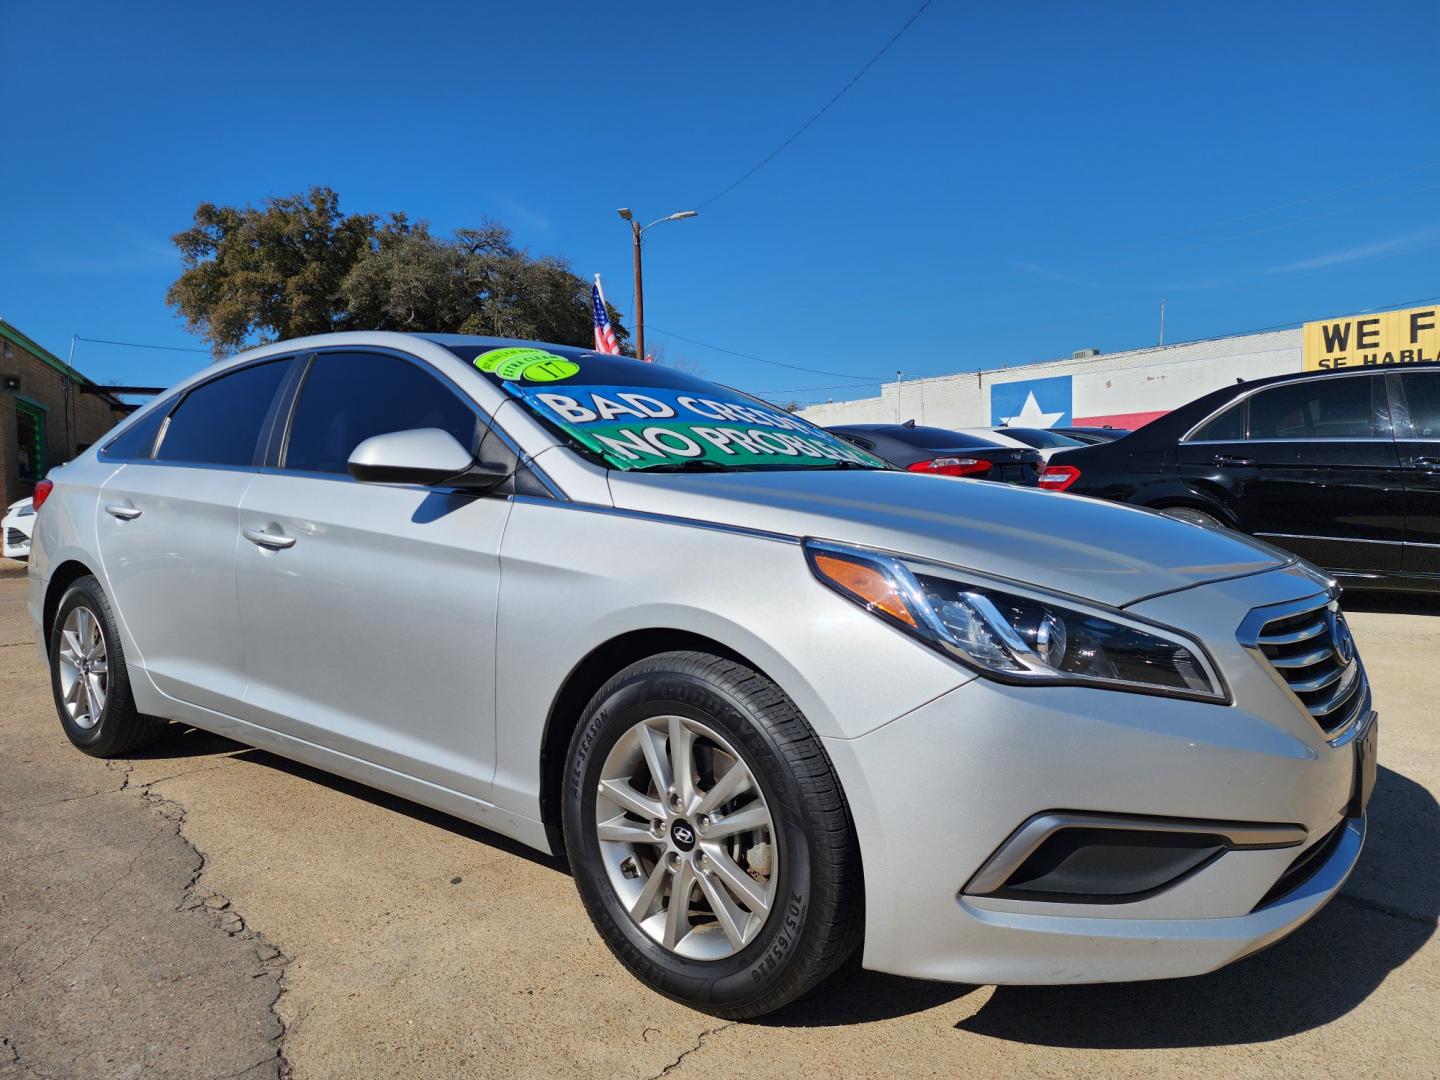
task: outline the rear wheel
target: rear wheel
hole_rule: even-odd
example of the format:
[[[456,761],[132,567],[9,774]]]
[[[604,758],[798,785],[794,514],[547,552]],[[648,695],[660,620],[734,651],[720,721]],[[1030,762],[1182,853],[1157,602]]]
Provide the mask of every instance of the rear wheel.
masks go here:
[[[861,928],[859,861],[847,806],[824,750],[795,707],[774,684],[739,663],[701,653],[677,652],[646,659],[622,671],[594,696],[573,738],[567,760],[564,814],[565,839],[578,888],[595,925],[622,963],[652,988],[695,1008],[734,1020],[761,1015],[798,998],[844,964],[859,944]]]
[[[123,651],[107,597],[93,575],[75,581],[61,598],[48,649],[55,703],[62,727],[74,746],[96,757],[120,757],[153,740],[164,727],[164,722],[139,715],[132,696]]]

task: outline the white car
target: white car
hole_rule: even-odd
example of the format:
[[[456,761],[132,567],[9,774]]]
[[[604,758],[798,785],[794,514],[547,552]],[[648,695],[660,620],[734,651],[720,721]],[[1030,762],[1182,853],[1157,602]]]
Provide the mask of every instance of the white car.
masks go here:
[[[641,981],[686,1005],[732,1019],[755,1018],[790,1002],[851,961],[878,972],[974,984],[1127,981],[1201,974],[1262,949],[1308,920],[1342,887],[1364,844],[1378,733],[1370,688],[1330,580],[1291,555],[1235,532],[1206,529],[1110,502],[963,478],[942,482],[889,464],[798,417],[676,369],[560,345],[460,336],[345,333],[272,344],[202,369],[40,484],[28,604],[64,734],[86,754],[123,758],[177,720],[379,787],[566,859],[597,934]],[[546,906],[558,954],[583,936]],[[1288,973],[1307,969],[1299,951],[1275,962]],[[111,917],[103,897],[84,907],[94,920]]]
[[[0,543],[4,543],[0,551],[6,559],[28,560],[35,515],[32,498],[26,498],[10,504],[4,517],[0,522]]]
[[[1080,441],[1047,429],[1033,428],[1023,429],[1001,427],[993,428],[958,429],[972,435],[990,440],[1003,446],[1038,450],[1044,463],[1056,453],[1086,445]]]

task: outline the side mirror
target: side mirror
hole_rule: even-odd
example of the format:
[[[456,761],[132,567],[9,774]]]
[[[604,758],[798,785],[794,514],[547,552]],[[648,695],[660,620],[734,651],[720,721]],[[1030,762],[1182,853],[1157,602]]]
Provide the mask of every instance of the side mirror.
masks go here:
[[[448,485],[477,490],[488,490],[497,486],[509,476],[511,470],[500,463],[479,462],[447,432],[433,427],[379,434],[364,440],[354,450],[348,460],[348,470],[356,480],[367,483],[437,485]]]

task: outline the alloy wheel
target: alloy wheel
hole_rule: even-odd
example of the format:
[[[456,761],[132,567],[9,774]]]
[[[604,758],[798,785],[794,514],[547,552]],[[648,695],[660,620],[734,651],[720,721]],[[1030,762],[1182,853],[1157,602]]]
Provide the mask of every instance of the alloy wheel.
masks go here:
[[[642,931],[665,948],[690,959],[719,960],[735,954],[756,938],[774,905],[779,863],[773,820],[757,781],[735,748],[719,733],[696,721],[674,715],[649,718],[625,731],[607,755],[596,791],[596,833],[608,878],[626,911]]]
[[[105,641],[97,616],[88,608],[82,605],[71,610],[63,625],[58,659],[60,683],[63,705],[69,718],[78,728],[90,730],[98,723],[103,712],[108,690],[108,659]]]

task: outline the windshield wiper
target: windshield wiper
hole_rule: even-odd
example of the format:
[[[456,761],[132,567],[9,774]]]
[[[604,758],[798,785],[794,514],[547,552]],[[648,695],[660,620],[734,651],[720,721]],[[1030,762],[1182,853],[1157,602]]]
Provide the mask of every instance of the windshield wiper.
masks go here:
[[[725,465],[715,461],[704,459],[691,459],[678,462],[659,462],[640,466],[624,471],[633,472],[647,471],[656,472],[668,472],[735,471],[734,467]]]
[[[709,459],[690,459],[680,462],[658,462],[624,470],[628,472],[691,472],[714,471],[733,472],[752,471],[795,471],[799,472],[850,469],[868,471],[894,471],[882,466],[874,466],[848,461],[832,461],[826,464],[800,465],[786,462],[764,463],[750,463],[742,465],[729,465]]]

